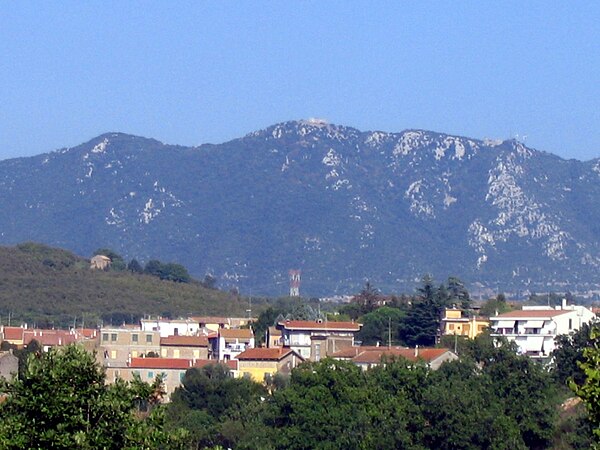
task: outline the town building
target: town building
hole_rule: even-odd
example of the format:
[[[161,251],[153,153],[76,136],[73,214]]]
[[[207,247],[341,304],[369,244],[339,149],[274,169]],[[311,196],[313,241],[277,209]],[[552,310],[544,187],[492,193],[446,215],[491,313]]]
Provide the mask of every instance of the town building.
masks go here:
[[[243,329],[219,329],[217,339],[211,339],[213,342],[213,355],[215,355],[219,361],[224,361],[234,359],[236,359],[239,354],[250,348],[255,348],[255,339],[252,329],[247,328]]]
[[[282,338],[282,334],[281,330],[274,326],[272,326],[267,328],[266,345],[268,348],[272,348],[279,347],[283,346]]]
[[[170,336],[160,338],[160,356],[164,358],[178,358],[201,359],[208,359],[209,356],[208,351],[208,338],[205,336]]]
[[[96,255],[90,259],[90,269],[101,270],[105,270],[110,267],[111,263],[112,262],[110,258],[104,255]]]
[[[160,333],[157,331],[144,331],[140,328],[126,327],[115,327],[113,328],[102,328],[100,331],[100,339],[98,357],[99,361],[106,367],[121,367],[126,365],[131,358],[146,356],[160,356]]]
[[[282,332],[281,342],[284,347],[289,347],[298,353],[302,358],[314,361],[318,361],[322,358],[326,357],[346,347],[353,346],[355,334],[359,331],[362,324],[351,322],[329,322],[320,320],[312,321],[287,320],[278,324],[277,327]]]
[[[141,319],[141,328],[143,332],[153,331],[157,331],[160,333],[160,337],[177,336],[194,336],[200,334],[200,326],[198,322],[190,318],[186,319],[168,319],[159,318],[155,319]]]
[[[170,396],[181,383],[187,371],[193,368],[200,368],[209,365],[218,363],[216,360],[176,358],[143,358],[137,357],[130,360],[127,364],[117,367],[106,367],[106,380],[111,383],[120,378],[126,381],[132,381],[136,376],[145,382],[152,383],[158,375],[163,376],[163,387],[165,391],[165,401],[169,401]],[[232,373],[234,377],[237,373],[237,361],[228,361],[226,365]]]
[[[422,362],[435,371],[445,362],[459,359],[457,355],[448,349],[444,348],[423,348],[381,347],[365,346],[347,348],[333,354],[332,358],[340,360],[346,360],[351,361],[362,369],[365,370],[384,364],[388,360],[396,358],[402,358],[412,362]]]
[[[575,332],[581,328],[583,324],[587,324],[595,320],[595,314],[589,309],[582,306],[568,305],[564,299],[562,305],[554,307],[524,306],[522,310],[518,310],[498,315],[490,318],[492,332],[491,336],[498,338],[502,337],[517,344],[520,353],[545,362],[549,362],[552,352],[555,348],[555,340],[557,336]]]
[[[473,339],[484,331],[489,325],[489,319],[475,316],[468,317],[464,313],[464,311],[454,308],[446,308],[441,323],[441,335],[449,335],[464,336]]]
[[[18,359],[11,350],[0,352],[0,378],[4,378],[4,379],[9,381],[18,375]]]
[[[299,354],[290,348],[276,347],[278,348],[251,348],[237,355],[238,365],[238,370],[241,376],[249,377],[258,382],[265,382],[277,373],[289,374],[293,368],[305,360]]]

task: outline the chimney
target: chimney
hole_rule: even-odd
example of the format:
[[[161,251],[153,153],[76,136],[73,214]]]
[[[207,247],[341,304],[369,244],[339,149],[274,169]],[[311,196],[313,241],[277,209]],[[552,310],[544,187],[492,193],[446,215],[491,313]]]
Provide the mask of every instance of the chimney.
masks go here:
[[[562,309],[565,310],[567,309],[567,302],[566,298],[563,298],[561,304]]]
[[[418,350],[419,348],[418,343],[415,347],[415,349],[414,356],[417,357],[418,357]]]

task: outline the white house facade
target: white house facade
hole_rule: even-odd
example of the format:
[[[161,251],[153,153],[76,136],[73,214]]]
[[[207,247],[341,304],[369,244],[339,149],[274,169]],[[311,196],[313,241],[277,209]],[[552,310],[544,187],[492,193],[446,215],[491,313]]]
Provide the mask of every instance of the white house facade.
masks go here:
[[[191,319],[141,319],[141,325],[142,331],[157,331],[160,333],[160,337],[179,336],[195,336],[200,334],[200,327],[199,323]]]
[[[582,306],[568,305],[564,299],[562,305],[554,308],[547,307],[525,306],[520,310],[509,312],[490,318],[490,327],[492,331],[491,337],[504,337],[509,341],[517,344],[520,353],[542,361],[548,362],[555,347],[555,340],[557,336],[578,331],[583,325],[592,322],[596,316],[591,310]]]

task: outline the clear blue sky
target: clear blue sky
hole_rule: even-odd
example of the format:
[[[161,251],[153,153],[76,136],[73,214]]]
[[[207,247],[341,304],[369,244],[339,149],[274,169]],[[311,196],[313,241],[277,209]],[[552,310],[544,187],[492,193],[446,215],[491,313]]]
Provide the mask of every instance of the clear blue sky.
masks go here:
[[[365,130],[400,131],[407,128],[421,128],[479,138],[503,138],[527,134],[527,145],[569,158],[588,159],[600,156],[600,2],[481,2],[386,2],[322,1],[282,2],[145,2],[42,2],[0,2],[0,158],[35,154],[78,144],[106,131],[121,131],[184,145],[222,142],[281,121],[315,117]]]

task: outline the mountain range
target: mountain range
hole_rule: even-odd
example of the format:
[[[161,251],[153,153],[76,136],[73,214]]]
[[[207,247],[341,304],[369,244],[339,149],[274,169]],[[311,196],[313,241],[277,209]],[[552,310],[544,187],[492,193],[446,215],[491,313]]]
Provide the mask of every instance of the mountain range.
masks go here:
[[[103,134],[84,144],[34,156],[0,161],[0,244],[34,241],[65,248],[87,257],[98,247],[108,247],[130,259],[172,261],[185,265],[197,278],[212,273],[222,288],[235,286],[249,295],[283,295],[289,290],[288,270],[302,270],[301,295],[318,296],[355,292],[367,280],[386,292],[410,291],[425,272],[441,280],[451,275],[461,277],[468,285],[503,290],[556,291],[594,289],[599,285],[600,247],[600,159],[583,162],[532,149],[515,140],[482,140],[421,130],[408,130],[397,133],[364,131],[312,119],[281,123],[222,144],[187,147],[164,144],[156,140],[119,133]]]

